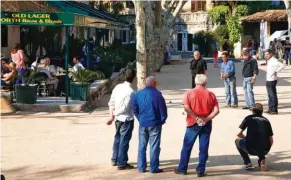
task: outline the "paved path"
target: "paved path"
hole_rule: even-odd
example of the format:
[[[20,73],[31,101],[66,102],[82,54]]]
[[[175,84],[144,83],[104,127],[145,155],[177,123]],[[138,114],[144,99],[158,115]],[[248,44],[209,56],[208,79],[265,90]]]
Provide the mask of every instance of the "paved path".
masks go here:
[[[1,170],[9,180],[52,180],[67,179],[71,180],[100,179],[106,179],[110,180],[117,179],[191,179],[196,178],[194,169],[197,164],[198,148],[198,140],[195,144],[190,161],[189,175],[185,176],[174,175],[173,170],[178,162],[185,130],[185,118],[181,104],[182,97],[191,84],[191,78],[189,74],[189,64],[171,66],[163,68],[162,73],[156,74],[160,84],[159,88],[163,93],[168,104],[169,118],[163,129],[161,148],[161,167],[167,172],[160,174],[153,175],[149,173],[139,174],[136,169],[128,171],[119,171],[110,166],[111,153],[114,130],[114,126],[106,126],[105,123],[108,115],[107,108],[101,108],[90,114],[59,114],[39,113],[33,114],[23,113],[7,116],[2,116],[1,137],[2,144],[1,151]],[[224,92],[223,83],[219,78],[219,69],[214,69],[213,64],[209,64],[209,69],[208,73],[209,81],[208,87],[216,94],[221,106],[221,112],[214,121],[209,152],[210,156],[207,165],[207,171],[209,176],[204,179],[291,179],[291,87],[291,67],[289,66],[280,74],[281,78],[278,84],[279,104],[279,115],[273,116],[266,115],[270,120],[273,127],[275,143],[268,157],[270,172],[262,173],[257,170],[250,172],[243,170],[242,161],[235,147],[234,142],[239,125],[244,117],[251,112],[245,110],[224,108]],[[261,71],[255,88],[256,100],[266,107],[267,99],[265,87],[265,67],[260,67]],[[137,156],[137,130],[138,125],[136,122],[129,153],[130,163],[136,164]],[[240,62],[236,63],[239,100],[239,105],[243,107],[242,77],[239,75],[242,67]],[[255,156],[252,163],[257,164]]]

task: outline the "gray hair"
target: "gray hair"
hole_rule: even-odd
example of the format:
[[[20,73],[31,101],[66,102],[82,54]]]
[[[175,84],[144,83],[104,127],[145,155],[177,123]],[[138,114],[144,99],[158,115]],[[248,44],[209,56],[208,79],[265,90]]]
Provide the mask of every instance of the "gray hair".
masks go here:
[[[156,80],[157,79],[153,76],[150,76],[146,78],[146,86],[153,86],[153,84]]]
[[[203,74],[197,74],[195,78],[195,84],[197,85],[206,86],[207,84],[207,76]]]
[[[198,55],[200,56],[200,52],[198,51],[194,51],[193,55],[197,54]]]

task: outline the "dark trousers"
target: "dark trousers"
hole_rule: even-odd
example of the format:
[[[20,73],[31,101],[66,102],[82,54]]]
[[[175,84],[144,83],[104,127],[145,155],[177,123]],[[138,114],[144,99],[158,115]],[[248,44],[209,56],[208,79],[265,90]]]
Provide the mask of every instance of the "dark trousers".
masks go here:
[[[26,84],[26,79],[25,74],[26,70],[23,68],[19,70],[18,69],[18,74],[21,78],[20,80],[20,78],[16,80],[16,84]]]
[[[243,159],[245,165],[246,165],[250,163],[251,163],[251,161],[248,154],[249,154],[249,153],[246,147],[246,139],[244,138],[237,138],[235,141],[236,146],[240,154]],[[251,154],[254,155],[255,155],[259,157],[259,162],[258,160],[259,164],[260,164],[261,161],[265,159],[265,156],[261,155]]]
[[[178,167],[178,171],[180,172],[187,173],[188,165],[190,158],[192,149],[196,139],[199,135],[199,161],[198,165],[196,169],[197,173],[203,173],[205,172],[206,164],[208,157],[208,152],[210,139],[210,135],[212,130],[212,124],[208,122],[205,126],[201,127],[196,124],[194,125],[195,126],[187,127],[182,148],[180,161]]]
[[[274,112],[278,112],[278,102],[276,86],[277,84],[277,80],[273,81],[268,81],[267,80],[266,85],[268,96],[268,101],[269,111]]]
[[[112,162],[117,162],[118,167],[124,167],[127,163],[128,159],[128,155],[129,143],[131,139],[134,126],[134,120],[122,122],[117,120],[115,123],[116,129],[116,133],[114,139],[113,149]]]
[[[159,169],[159,162],[160,148],[161,134],[162,130],[162,126],[150,127],[141,127],[140,125],[139,130],[139,138],[138,157],[138,168],[139,172],[143,172],[145,171],[147,166],[146,155],[147,145],[149,141],[150,147],[150,172],[157,172]]]
[[[196,75],[193,75],[192,73],[192,89],[196,87],[195,80]]]

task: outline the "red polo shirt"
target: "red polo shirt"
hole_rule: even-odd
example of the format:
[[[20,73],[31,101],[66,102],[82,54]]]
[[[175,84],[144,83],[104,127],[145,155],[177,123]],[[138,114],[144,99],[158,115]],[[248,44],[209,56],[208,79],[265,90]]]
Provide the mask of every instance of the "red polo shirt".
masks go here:
[[[206,118],[213,110],[216,105],[218,108],[218,103],[215,95],[206,88],[202,86],[196,86],[195,88],[188,91],[185,96],[183,102],[184,105],[189,105],[191,110],[199,117],[203,117]],[[187,123],[187,127],[194,125],[196,122],[195,118],[194,120],[190,115],[187,115],[187,120],[186,118]]]

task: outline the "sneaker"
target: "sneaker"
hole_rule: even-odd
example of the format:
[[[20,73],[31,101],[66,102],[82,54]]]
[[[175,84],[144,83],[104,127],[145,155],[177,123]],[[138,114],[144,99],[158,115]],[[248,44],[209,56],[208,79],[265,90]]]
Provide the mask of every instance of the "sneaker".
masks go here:
[[[242,109],[247,110],[251,109],[248,107],[243,107]]]
[[[129,164],[124,165],[126,166],[118,167],[118,170],[125,170],[134,169],[134,166],[133,166]]]
[[[206,173],[197,173],[197,177],[205,177],[206,175]]]
[[[117,166],[117,162],[112,161],[111,164],[113,166]]]
[[[176,174],[186,175],[187,173],[182,172],[178,171],[177,167],[176,169],[175,167],[174,172]]]
[[[161,169],[159,169],[156,171],[150,173],[157,174],[155,173],[160,173],[165,172]]]
[[[249,170],[254,168],[253,167],[251,163],[249,163],[245,166],[245,170]]]
[[[279,113],[277,112],[273,112],[271,111],[267,114],[273,115],[277,115]]]
[[[269,171],[267,167],[266,162],[261,162],[260,165],[260,170],[263,171]]]
[[[239,106],[236,104],[230,106],[233,108],[237,108]]]

